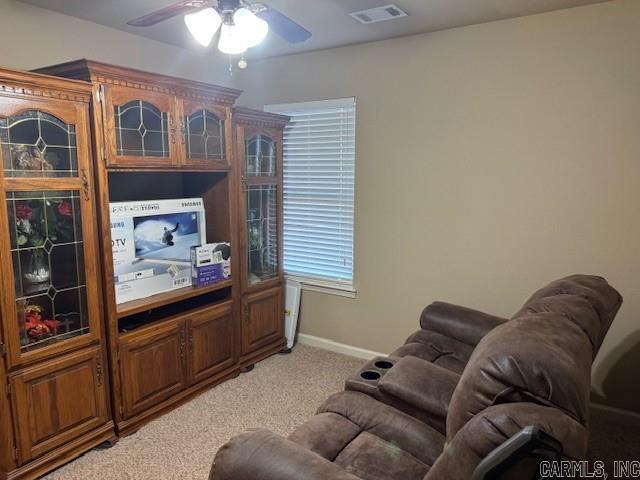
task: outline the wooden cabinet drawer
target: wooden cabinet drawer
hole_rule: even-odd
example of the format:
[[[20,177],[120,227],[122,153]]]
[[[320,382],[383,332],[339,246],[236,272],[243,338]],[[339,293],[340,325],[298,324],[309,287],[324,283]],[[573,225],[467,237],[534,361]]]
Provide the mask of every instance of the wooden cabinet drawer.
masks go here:
[[[106,369],[98,346],[49,361],[45,364],[29,368],[19,372],[10,378],[12,401],[19,452],[19,462],[22,464],[45,453],[102,425],[108,421],[108,411],[104,373]]]

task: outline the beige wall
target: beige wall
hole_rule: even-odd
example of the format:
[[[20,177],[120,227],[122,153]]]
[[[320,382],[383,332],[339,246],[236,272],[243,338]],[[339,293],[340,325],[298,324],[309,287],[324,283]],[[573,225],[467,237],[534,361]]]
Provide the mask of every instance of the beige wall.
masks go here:
[[[301,332],[365,348],[388,353],[416,328],[420,310],[435,299],[460,303],[502,315],[511,315],[530,293],[552,279],[575,272],[602,274],[623,293],[626,301],[598,357],[594,375],[595,384],[610,405],[640,410],[640,390],[637,373],[640,356],[640,59],[640,1],[622,0],[608,3],[400,39],[255,62],[239,77],[244,101],[254,105],[357,96],[356,239],[356,300],[305,291],[302,301]]]
[[[78,19],[12,0],[0,0],[0,34],[3,40],[0,50],[0,66],[10,68],[26,70],[82,58],[86,58],[171,75],[226,85],[231,85],[234,79],[228,76],[226,59],[214,51],[209,55],[203,55]]]
[[[356,299],[304,292],[300,331],[368,349],[389,352],[416,328],[421,307],[438,298],[505,315],[512,313],[532,291],[553,278],[573,272],[602,273],[625,295],[625,303],[595,363],[594,380],[604,403],[640,411],[640,387],[634,376],[640,357],[640,300],[637,286],[640,270],[640,60],[640,1],[625,0],[418,36],[257,62],[230,79],[224,58],[195,53],[10,0],[0,0],[0,31],[5,42],[0,52],[0,66],[28,69],[84,57],[167,74],[245,88],[242,102],[251,105],[356,96],[358,101],[356,224]]]

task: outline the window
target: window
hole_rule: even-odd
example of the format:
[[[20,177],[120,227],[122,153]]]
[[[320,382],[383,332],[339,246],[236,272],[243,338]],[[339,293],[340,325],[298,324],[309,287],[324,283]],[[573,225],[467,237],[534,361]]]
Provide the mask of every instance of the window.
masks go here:
[[[353,292],[353,243],[355,144],[355,98],[267,106],[266,110],[291,116],[291,121],[284,133],[284,166],[283,170],[284,184],[284,270],[287,275],[299,279],[303,284],[325,289]]]

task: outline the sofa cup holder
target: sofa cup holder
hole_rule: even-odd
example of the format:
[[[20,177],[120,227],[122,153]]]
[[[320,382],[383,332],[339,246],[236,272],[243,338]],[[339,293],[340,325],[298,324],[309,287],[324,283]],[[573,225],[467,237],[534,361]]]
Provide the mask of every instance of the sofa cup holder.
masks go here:
[[[360,377],[365,380],[372,381],[376,381],[380,379],[381,375],[380,373],[372,370],[365,370],[360,373]]]
[[[374,396],[377,394],[379,384],[388,371],[389,372],[395,364],[398,359],[387,357],[375,357],[365,364],[358,373],[357,373],[345,381],[345,390],[359,391]]]
[[[379,369],[384,370],[385,370],[389,369],[395,365],[391,362],[386,360],[379,360],[375,362],[374,361],[374,366]]]

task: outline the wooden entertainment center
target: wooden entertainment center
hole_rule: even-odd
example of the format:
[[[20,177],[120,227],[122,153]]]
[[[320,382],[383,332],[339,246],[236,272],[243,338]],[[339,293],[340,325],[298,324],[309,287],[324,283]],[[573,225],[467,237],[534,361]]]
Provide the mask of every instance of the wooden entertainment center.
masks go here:
[[[0,210],[2,330],[0,340],[0,479],[34,478],[105,442],[113,442],[202,391],[252,368],[255,363],[284,349],[282,246],[282,137],[288,117],[233,106],[241,92],[237,90],[82,60],[37,70],[37,74],[0,70],[0,154],[4,167],[0,177],[6,206]],[[109,202],[157,200],[202,197],[206,216],[206,242],[228,241],[231,245],[232,277],[210,286],[182,288],[118,304],[115,298]]]

